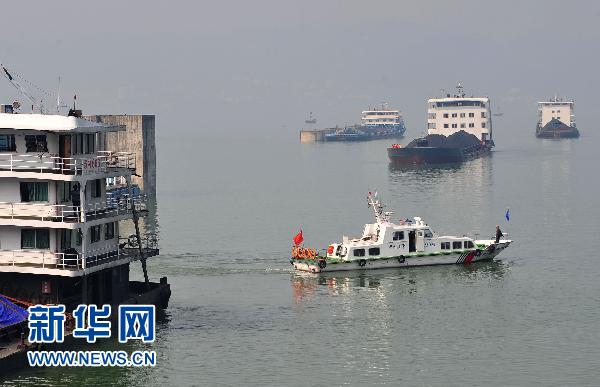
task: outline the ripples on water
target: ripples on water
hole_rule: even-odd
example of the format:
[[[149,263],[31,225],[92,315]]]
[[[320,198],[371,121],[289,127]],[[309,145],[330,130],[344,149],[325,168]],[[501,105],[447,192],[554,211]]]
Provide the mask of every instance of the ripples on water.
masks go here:
[[[596,175],[595,139],[583,137],[575,141],[539,141],[530,133],[513,131],[514,138],[505,134],[492,155],[457,166],[438,168],[396,168],[388,164],[385,152],[387,142],[301,145],[280,134],[266,141],[246,137],[243,141],[204,138],[195,143],[162,142],[159,160],[159,202],[160,228],[150,221],[147,228],[160,231],[161,256],[148,261],[152,278],[168,275],[173,291],[171,303],[158,325],[157,340],[152,346],[159,355],[157,369],[26,370],[8,377],[6,384],[57,385],[68,383],[92,385],[471,385],[595,385],[600,378],[599,291],[597,279],[600,274],[594,234],[600,229],[599,184],[592,177]],[[463,266],[431,267],[312,275],[292,272],[288,259],[292,236],[302,227],[308,246],[323,247],[344,235],[358,234],[372,217],[365,203],[365,192],[376,188],[397,218],[421,216],[440,234],[490,235],[498,223],[516,242],[500,256],[501,261]],[[171,167],[189,153],[200,166],[196,171],[181,171]],[[142,278],[138,264],[132,265],[132,276]],[[508,206],[513,217],[508,224],[503,217]],[[107,348],[120,348],[109,341]]]

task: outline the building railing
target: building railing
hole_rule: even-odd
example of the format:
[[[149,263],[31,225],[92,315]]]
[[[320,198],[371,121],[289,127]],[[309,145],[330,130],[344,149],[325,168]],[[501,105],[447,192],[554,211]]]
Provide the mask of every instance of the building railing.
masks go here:
[[[30,219],[69,222],[79,222],[79,215],[81,210],[81,206],[74,206],[66,204],[24,203],[16,203],[0,202],[0,218],[23,219]],[[146,195],[137,195],[132,199],[127,195],[120,195],[122,196],[109,198],[105,201],[96,203],[90,203],[85,206],[85,212],[86,216],[92,218],[117,216],[132,213],[132,206],[135,206],[136,211],[143,213],[147,207],[146,203],[147,199]]]
[[[68,270],[79,270],[96,266],[107,262],[114,261],[129,257],[134,257],[134,259],[139,259],[139,249],[136,245],[132,246],[127,243],[120,243],[116,249],[114,245],[103,249],[96,249],[88,251],[85,257],[81,253],[74,249],[69,249],[62,252],[55,252],[47,250],[0,250],[0,272],[3,266],[22,267]],[[157,239],[155,235],[147,235],[142,237],[142,250],[147,258],[158,254]],[[130,240],[131,238],[118,238],[121,239]]]
[[[119,169],[136,170],[135,154],[127,152],[115,152],[101,151],[89,158],[62,157],[43,154],[15,154],[9,153],[0,154],[0,170],[27,172],[52,173],[71,175],[91,175],[103,172],[108,172]]]

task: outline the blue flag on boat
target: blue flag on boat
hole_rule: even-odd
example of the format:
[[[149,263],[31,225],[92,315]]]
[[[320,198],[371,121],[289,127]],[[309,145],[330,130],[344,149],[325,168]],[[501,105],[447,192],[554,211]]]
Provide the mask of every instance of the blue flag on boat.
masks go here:
[[[510,219],[510,209],[507,209],[506,214],[505,212],[505,217],[508,222]]]

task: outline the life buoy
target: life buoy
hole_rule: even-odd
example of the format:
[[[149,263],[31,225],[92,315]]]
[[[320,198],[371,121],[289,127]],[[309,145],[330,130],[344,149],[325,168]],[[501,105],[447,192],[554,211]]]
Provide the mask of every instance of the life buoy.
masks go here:
[[[322,269],[326,268],[327,264],[326,265],[326,260],[324,259],[319,259],[318,262],[318,266],[321,270]]]
[[[366,260],[364,259],[360,259],[359,261],[358,259],[358,264],[360,267],[364,267],[366,264]]]

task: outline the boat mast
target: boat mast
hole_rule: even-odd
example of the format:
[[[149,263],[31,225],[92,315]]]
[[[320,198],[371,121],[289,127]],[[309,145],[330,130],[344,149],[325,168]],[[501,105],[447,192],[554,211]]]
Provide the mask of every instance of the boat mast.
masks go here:
[[[388,222],[393,212],[384,212],[383,210],[384,206],[381,203],[379,199],[377,199],[377,191],[373,192],[368,192],[367,201],[368,199],[368,204],[372,209],[377,223],[383,223]]]

